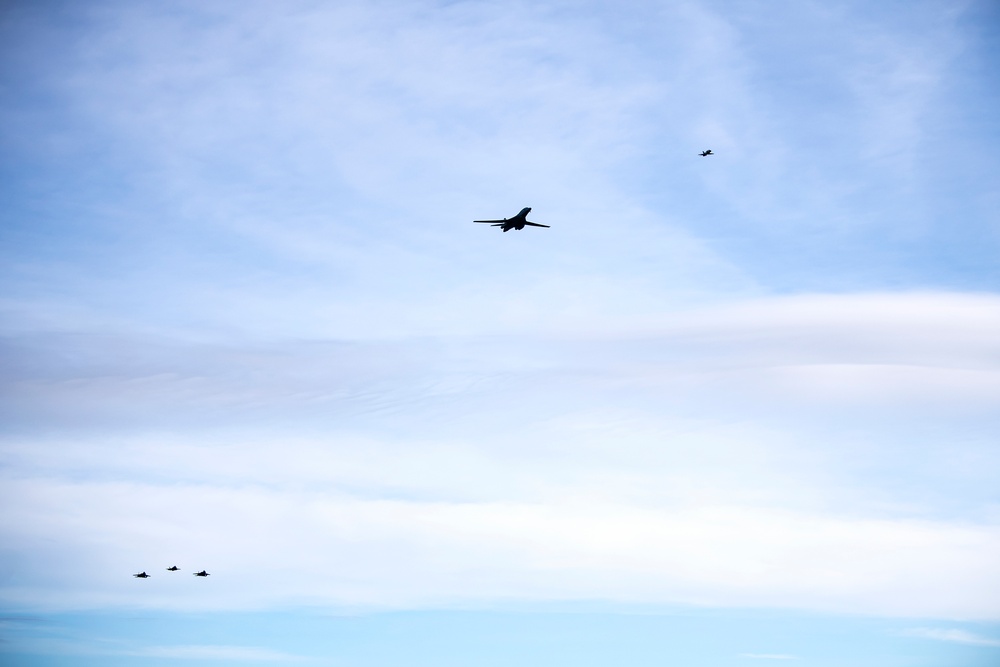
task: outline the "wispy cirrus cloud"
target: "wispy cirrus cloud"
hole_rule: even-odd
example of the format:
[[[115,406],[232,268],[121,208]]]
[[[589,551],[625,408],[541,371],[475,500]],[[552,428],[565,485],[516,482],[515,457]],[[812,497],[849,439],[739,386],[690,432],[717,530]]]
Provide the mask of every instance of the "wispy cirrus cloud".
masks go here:
[[[180,646],[153,646],[137,649],[118,652],[117,655],[124,655],[151,658],[161,658],[183,660],[214,660],[282,663],[297,662],[309,662],[310,658],[259,647],[247,646],[212,645],[182,645]]]
[[[218,645],[162,645],[130,648],[125,640],[103,640],[99,638],[74,639],[58,636],[47,637],[27,636],[17,636],[0,647],[0,653],[15,654],[89,657],[102,656],[185,660],[263,662],[279,664],[312,662],[314,658],[256,646]]]
[[[5,490],[20,501],[20,509],[6,512],[3,529],[10,540],[35,554],[35,560],[8,563],[20,583],[4,585],[2,593],[8,607],[54,609],[138,605],[172,609],[237,609],[301,603],[383,609],[486,604],[499,600],[601,600],[650,604],[691,604],[798,607],[829,611],[989,618],[997,613],[993,571],[1000,549],[994,525],[956,527],[940,521],[851,518],[822,513],[713,501],[703,476],[667,480],[683,498],[652,503],[601,494],[602,483],[574,485],[571,479],[532,480],[527,469],[493,470],[491,477],[449,457],[417,464],[416,471],[439,472],[498,489],[516,487],[538,496],[534,502],[506,500],[452,501],[393,497],[389,489],[352,492],[334,480],[294,488],[237,482],[238,486],[6,480]],[[135,568],[165,560],[209,565],[214,576],[208,582],[163,573],[141,583],[128,576]],[[336,462],[313,460],[312,464],[336,471]],[[895,554],[906,549],[915,554],[902,563]],[[284,456],[303,455],[286,446]]]
[[[928,628],[914,628],[906,630],[901,633],[905,636],[915,637],[948,642],[953,642],[977,646],[1000,647],[1000,639],[985,637],[966,630],[951,628]]]
[[[7,339],[8,431],[1,446],[9,465],[2,529],[8,540],[46,553],[34,563],[18,562],[32,584],[7,587],[7,600],[100,605],[132,598],[135,582],[112,573],[136,571],[170,544],[199,561],[199,551],[232,572],[269,571],[268,585],[252,592],[220,582],[234,607],[302,599],[387,607],[484,601],[507,596],[780,605],[835,610],[982,617],[994,613],[989,582],[999,561],[990,506],[998,460],[990,446],[991,406],[998,405],[995,352],[1000,335],[1000,311],[993,297],[937,294],[770,298],[616,323],[600,329],[502,337],[448,336],[378,341],[196,342],[160,337],[55,334]],[[284,568],[326,579],[312,553],[335,553],[351,577],[304,589]],[[162,588],[161,576],[145,588],[147,604],[211,606],[191,591]],[[77,586],[69,553],[101,563],[108,591]],[[101,544],[139,545],[111,564]],[[893,555],[916,544],[920,555],[900,565]],[[945,442],[927,435],[942,427],[951,434]],[[312,545],[286,554],[284,544]],[[42,593],[55,581],[60,595]]]

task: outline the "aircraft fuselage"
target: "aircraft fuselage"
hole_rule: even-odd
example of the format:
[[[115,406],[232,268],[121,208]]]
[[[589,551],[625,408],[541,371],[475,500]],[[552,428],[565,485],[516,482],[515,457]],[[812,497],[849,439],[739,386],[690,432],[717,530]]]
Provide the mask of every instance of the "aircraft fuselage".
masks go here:
[[[515,216],[509,219],[504,219],[504,223],[502,226],[502,231],[505,232],[511,229],[522,230],[525,226],[526,218],[527,214],[531,211],[531,207],[525,207]]]

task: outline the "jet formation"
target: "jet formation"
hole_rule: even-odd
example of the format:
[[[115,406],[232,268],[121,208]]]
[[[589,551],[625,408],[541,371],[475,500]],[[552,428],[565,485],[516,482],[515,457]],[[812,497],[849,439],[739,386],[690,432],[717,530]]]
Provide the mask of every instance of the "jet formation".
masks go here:
[[[149,578],[152,576],[143,571],[137,574],[133,574],[133,577],[138,578]],[[194,576],[203,577],[211,576],[209,575],[211,574],[204,570],[195,573],[193,572]],[[172,566],[165,569],[168,571],[175,572],[181,569],[176,566]]]

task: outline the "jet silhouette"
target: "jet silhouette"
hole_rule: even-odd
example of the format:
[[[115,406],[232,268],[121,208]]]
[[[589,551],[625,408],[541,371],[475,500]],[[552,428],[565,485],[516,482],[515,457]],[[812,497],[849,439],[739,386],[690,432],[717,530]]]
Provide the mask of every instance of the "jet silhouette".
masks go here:
[[[473,222],[478,223],[485,223],[494,226],[502,227],[502,231],[506,232],[512,229],[522,230],[526,225],[547,228],[551,226],[527,221],[526,216],[531,211],[531,207],[525,207],[515,216],[509,219],[505,218],[501,220],[478,220]]]
[[[149,578],[150,576],[144,570],[143,572],[136,574],[133,575],[133,577],[140,578]]]
[[[714,154],[711,149],[708,149],[698,154],[703,157],[707,156],[714,155]]]
[[[165,568],[169,571],[178,571],[179,569],[179,568],[175,566],[171,566],[173,567]]]
[[[211,575],[204,570],[202,570],[202,571],[194,573],[194,576],[202,577],[206,577]]]

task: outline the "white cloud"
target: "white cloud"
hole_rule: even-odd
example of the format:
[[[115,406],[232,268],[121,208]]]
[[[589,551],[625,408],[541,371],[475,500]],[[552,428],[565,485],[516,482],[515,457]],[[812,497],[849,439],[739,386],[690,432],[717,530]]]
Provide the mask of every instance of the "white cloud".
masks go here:
[[[981,646],[1000,647],[1000,640],[980,636],[971,632],[959,629],[935,628],[914,628],[903,631],[904,636],[909,636],[935,640]]]
[[[0,651],[46,655],[160,658],[183,660],[212,660],[279,663],[292,663],[311,662],[312,658],[254,646],[204,645],[149,646],[137,648],[128,648],[128,642],[90,637],[84,640],[63,638],[55,636],[39,637],[17,636],[3,646]]]
[[[1000,325],[996,297],[937,294],[794,297],[733,304],[572,335],[244,345],[150,340],[138,336],[22,338],[9,353],[9,417],[20,425],[1,444],[7,466],[0,534],[33,559],[12,558],[6,569],[22,573],[2,592],[9,604],[82,607],[136,603],[133,571],[153,571],[141,604],[170,607],[246,607],[299,601],[382,607],[486,603],[501,599],[601,599],[626,602],[780,606],[867,613],[987,617],[997,614],[996,458],[990,409],[1000,402],[995,380]],[[221,572],[206,585],[187,576],[178,584],[155,570],[174,564]],[[248,576],[267,583],[251,591],[241,584]]]
[[[117,654],[141,657],[175,659],[182,660],[217,660],[283,663],[307,661],[309,659],[304,657],[257,647],[214,645],[184,645],[182,646],[153,646],[131,651],[123,651]]]
[[[235,609],[300,603],[387,608],[481,604],[504,600],[599,600],[653,604],[687,603],[728,606],[777,606],[893,615],[991,617],[998,615],[1000,543],[996,526],[903,519],[876,519],[776,508],[728,505],[707,500],[641,505],[592,496],[560,496],[557,488],[547,500],[455,502],[366,497],[311,484],[299,488],[245,483],[228,486],[6,480],[5,493],[19,502],[4,513],[2,529],[8,541],[34,557],[6,565],[16,578],[2,590],[7,606],[48,608],[135,605],[181,609]],[[163,572],[160,567],[176,563],[187,569],[206,567],[214,576],[207,581]],[[151,580],[137,581],[129,575],[138,568],[153,572]],[[450,474],[463,477],[468,471],[456,467]]]

